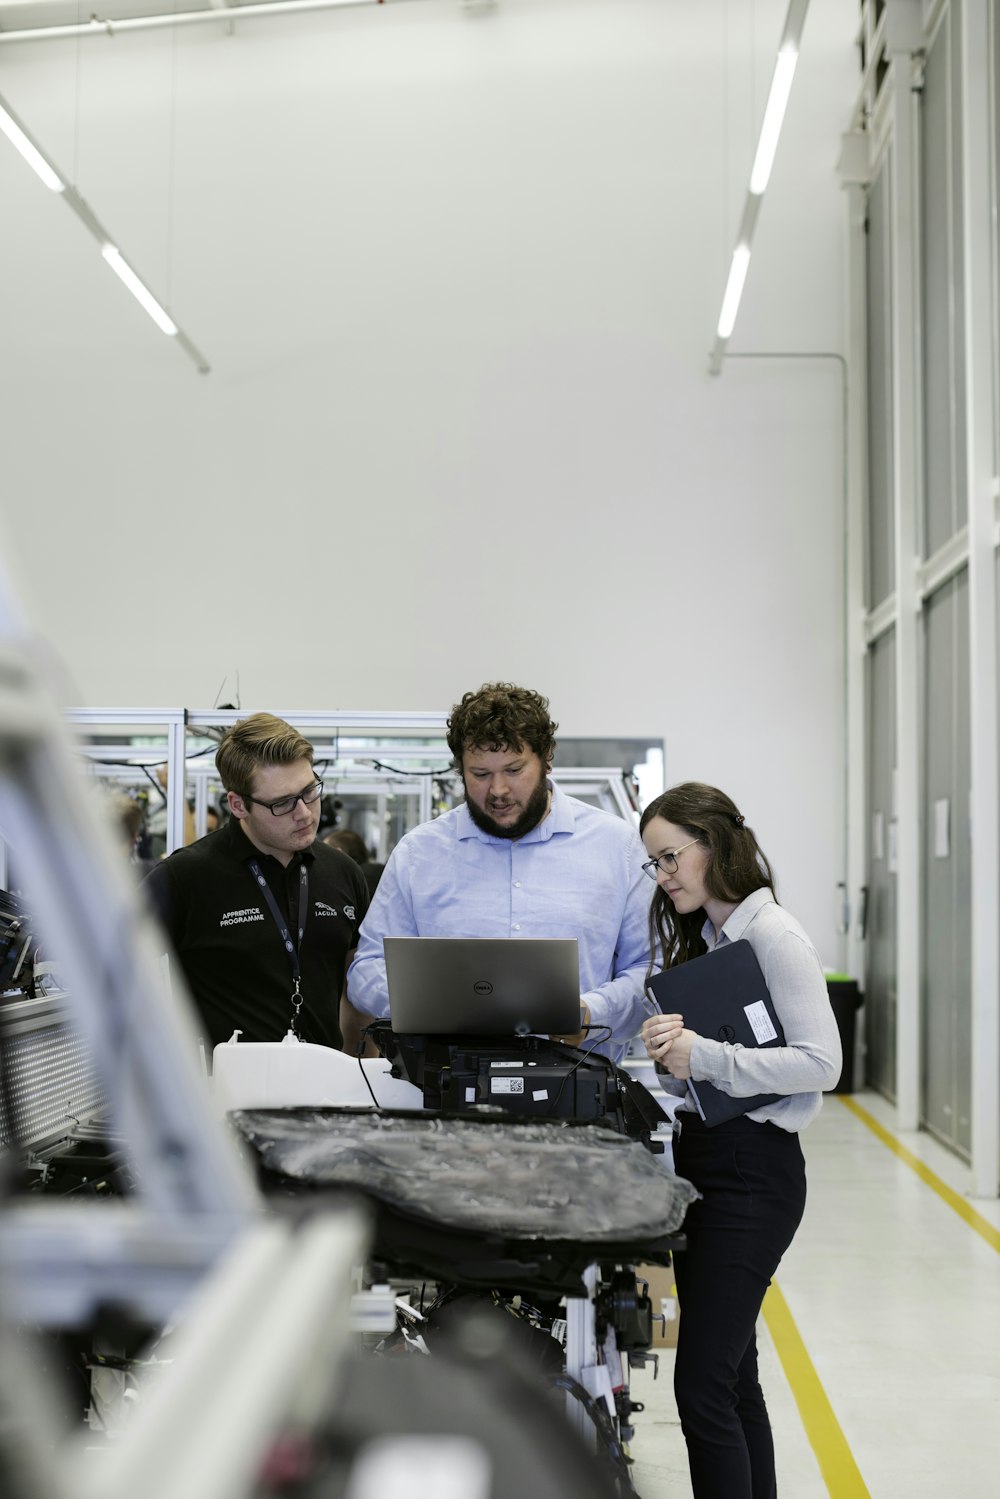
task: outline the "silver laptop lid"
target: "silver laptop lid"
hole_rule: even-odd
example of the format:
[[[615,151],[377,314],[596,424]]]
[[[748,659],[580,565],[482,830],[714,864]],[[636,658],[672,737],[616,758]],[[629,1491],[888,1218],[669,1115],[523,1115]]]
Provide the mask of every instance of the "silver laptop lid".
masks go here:
[[[397,1034],[458,1035],[573,1034],[580,1027],[580,981],[577,939],[503,939],[416,937],[385,937],[384,946],[392,1028]]]

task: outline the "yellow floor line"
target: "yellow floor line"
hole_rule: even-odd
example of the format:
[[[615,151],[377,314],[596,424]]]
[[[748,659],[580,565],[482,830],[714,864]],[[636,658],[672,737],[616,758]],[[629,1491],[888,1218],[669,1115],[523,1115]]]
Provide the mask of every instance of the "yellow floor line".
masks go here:
[[[794,1396],[807,1435],[818,1462],[831,1499],[870,1499],[869,1492],[783,1295],[776,1282],[772,1282],[766,1294],[763,1305],[764,1318]]]
[[[899,1142],[897,1138],[849,1095],[837,1095],[841,1103],[864,1124],[903,1162],[996,1251],[1000,1253],[1000,1232],[961,1195],[943,1182],[929,1166]]]

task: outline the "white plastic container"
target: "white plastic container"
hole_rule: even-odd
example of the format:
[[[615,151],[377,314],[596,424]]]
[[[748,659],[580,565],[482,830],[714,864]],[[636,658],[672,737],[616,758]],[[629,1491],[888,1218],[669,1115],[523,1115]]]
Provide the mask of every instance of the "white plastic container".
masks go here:
[[[408,1082],[390,1077],[390,1063],[383,1058],[359,1060],[328,1047],[301,1042],[291,1032],[279,1043],[242,1043],[237,1030],[229,1042],[216,1045],[213,1055],[213,1093],[220,1114],[237,1109],[286,1107],[376,1107],[419,1111],[423,1108],[421,1091]]]

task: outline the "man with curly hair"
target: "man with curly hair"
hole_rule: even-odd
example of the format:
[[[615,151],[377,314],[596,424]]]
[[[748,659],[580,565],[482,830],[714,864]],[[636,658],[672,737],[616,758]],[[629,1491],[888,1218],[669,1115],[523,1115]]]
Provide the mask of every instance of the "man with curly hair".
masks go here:
[[[498,681],[465,694],[448,719],[448,744],[465,790],[464,804],[406,834],[392,853],[362,928],[357,955],[348,975],[348,1000],[364,1016],[385,1017],[390,1013],[382,943],[385,936],[577,938],[580,956],[581,1030],[578,1041],[589,1026],[592,1041],[605,1026],[611,1035],[599,1048],[618,1058],[647,1015],[642,992],[648,957],[648,884],[641,871],[644,852],[635,827],[564,793],[549,777],[556,740],[548,700],[535,691]]]

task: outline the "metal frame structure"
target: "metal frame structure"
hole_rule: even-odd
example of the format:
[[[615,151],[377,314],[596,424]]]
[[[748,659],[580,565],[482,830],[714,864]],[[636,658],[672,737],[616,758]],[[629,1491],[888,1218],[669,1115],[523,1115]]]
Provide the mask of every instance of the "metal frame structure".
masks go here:
[[[971,1142],[976,1192],[993,1196],[1000,1190],[1000,1095],[995,1068],[1000,1051],[1000,948],[997,925],[1000,902],[1000,818],[998,709],[997,586],[998,547],[997,484],[994,468],[993,412],[995,368],[991,324],[980,312],[993,301],[990,248],[993,225],[989,195],[981,189],[989,173],[990,102],[984,60],[990,43],[988,0],[962,0],[963,90],[962,100],[965,322],[966,453],[968,480],[968,548],[971,682],[970,721],[971,782],[976,822],[971,859],[972,939],[972,1057]]]
[[[853,705],[851,752],[863,754],[863,663],[856,658],[892,628],[896,640],[897,846],[897,1023],[896,1084],[899,1125],[907,1131],[920,1128],[922,1060],[920,1024],[921,840],[921,737],[920,622],[927,601],[947,579],[967,567],[969,587],[971,781],[975,823],[971,849],[972,981],[971,1163],[974,1195],[994,1199],[1000,1191],[1000,1088],[998,1084],[1000,964],[997,912],[1000,907],[1000,795],[998,791],[998,550],[1000,546],[1000,483],[996,470],[994,411],[997,398],[994,341],[998,324],[982,312],[996,303],[991,255],[996,243],[992,215],[989,81],[984,60],[990,55],[990,0],[950,0],[961,12],[965,433],[968,524],[922,561],[919,503],[921,488],[919,363],[920,310],[917,136],[913,88],[921,82],[925,45],[947,9],[943,0],[929,8],[917,0],[887,0],[861,6],[865,75],[841,162],[850,212],[850,341],[853,366],[864,369],[867,333],[864,310],[864,190],[885,150],[891,150],[894,592],[865,613],[863,539],[866,480],[859,460],[849,514],[850,554],[848,652],[854,668],[848,704]],[[849,817],[855,861],[864,855],[865,787],[852,779]],[[851,416],[856,428],[854,452],[864,454],[865,414],[855,403]]]
[[[229,727],[258,709],[98,708],[67,708],[65,718],[76,730],[95,732],[111,728],[163,730],[167,740],[167,853],[183,845],[184,837],[184,798],[187,781],[195,788],[195,827],[199,836],[204,833],[207,802],[207,779],[216,775],[213,751],[206,749],[205,758],[187,757],[186,732]],[[406,738],[435,736],[441,738],[443,755],[448,713],[347,710],[269,709],[301,730],[317,734],[317,757],[323,759],[325,737],[379,740],[399,738],[400,743],[363,745],[364,752],[344,758],[357,761],[382,761],[382,755],[402,761],[433,759],[433,750],[427,745],[407,745]],[[453,770],[442,766],[440,777],[425,773],[408,780],[407,776],[369,766],[329,772],[328,778],[335,786],[358,794],[383,795],[392,792],[419,797],[416,822],[430,820],[435,780],[456,780]],[[572,793],[593,796],[601,807],[628,821],[636,821],[636,811],[626,792],[620,767],[554,767],[553,781]],[[86,744],[78,747],[96,774],[103,759],[131,754],[138,762],[148,756],[121,741],[106,745]],[[124,774],[121,766],[112,766],[108,772],[118,779]],[[149,750],[148,759],[163,759]]]
[[[34,1431],[45,1411],[34,1409],[25,1445],[31,1498],[130,1499],[139,1487],[152,1499],[184,1492],[191,1499],[241,1499],[251,1488],[270,1443],[279,1432],[308,1430],[328,1392],[351,1320],[351,1280],[367,1249],[367,1224],[357,1210],[314,1218],[304,1226],[259,1220],[260,1199],[234,1146],[215,1117],[204,1079],[198,1073],[190,1023],[161,980],[158,940],[90,796],[62,716],[48,694],[0,574],[0,822],[15,847],[48,941],[74,996],[64,1012],[85,1038],[108,1100],[111,1124],[128,1153],[140,1191],[135,1198],[91,1206],[19,1203],[0,1218],[0,1298],[23,1324],[84,1327],[102,1304],[123,1303],[153,1325],[162,1325],[184,1306],[184,1328],[172,1367],[103,1462],[86,1465],[79,1435],[49,1454],[50,1434]],[[598,1362],[590,1297],[569,1301],[566,1356],[570,1371],[586,1379]],[[119,710],[114,721],[167,725],[175,811],[182,804],[185,712]],[[322,715],[327,726],[372,725],[372,715]],[[0,1383],[0,1399],[8,1412],[19,1404],[9,1380]],[[410,727],[438,726],[443,716],[406,715]],[[109,715],[76,710],[75,723],[105,723]],[[398,727],[400,715],[376,715],[380,727]],[[287,715],[316,727],[316,713]]]
[[[108,1106],[111,1129],[123,1142],[139,1188],[135,1198],[86,1208],[44,1202],[20,1205],[0,1217],[0,1292],[22,1320],[43,1325],[85,1322],[99,1302],[125,1299],[156,1322],[167,1319],[181,1298],[254,1218],[260,1199],[235,1146],[219,1125],[197,1064],[194,1031],[180,1000],[165,993],[160,962],[161,941],[86,789],[61,714],[46,687],[33,638],[22,619],[10,581],[0,575],[0,826],[17,851],[19,866],[32,893],[41,934],[73,994],[66,1016],[84,1040]],[[180,751],[183,723],[173,725],[172,749]]]

